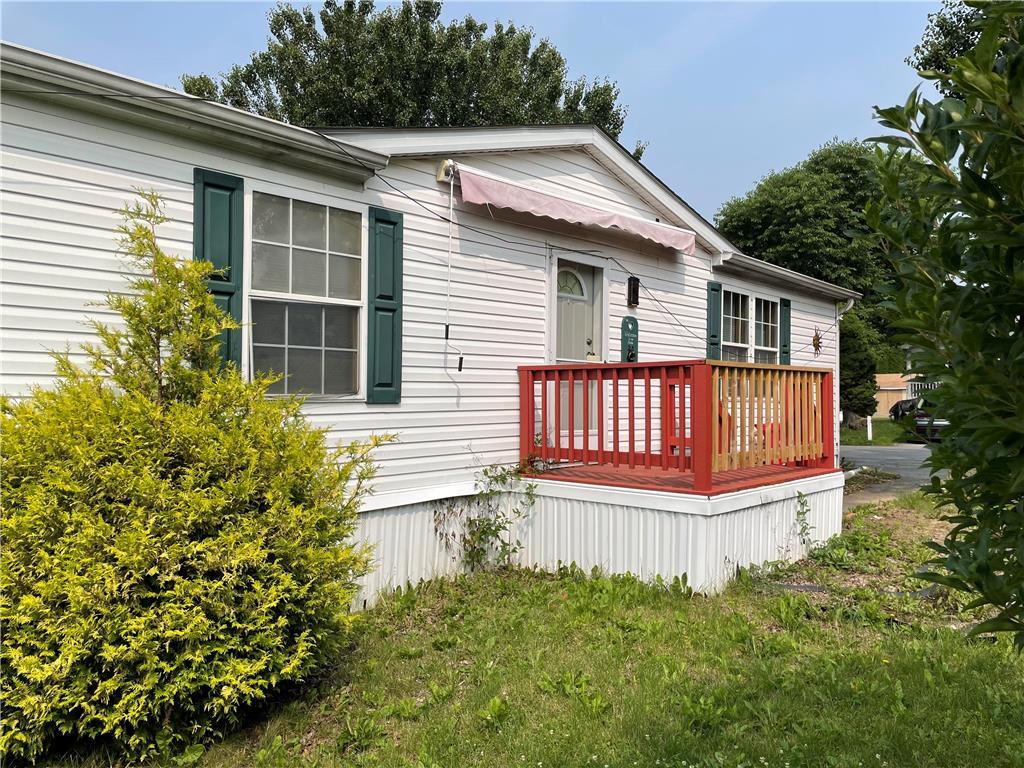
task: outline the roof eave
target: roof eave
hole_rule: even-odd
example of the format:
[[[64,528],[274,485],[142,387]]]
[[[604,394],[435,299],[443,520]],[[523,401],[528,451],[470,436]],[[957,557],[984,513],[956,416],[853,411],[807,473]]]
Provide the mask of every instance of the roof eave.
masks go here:
[[[324,134],[373,148],[393,156],[443,156],[455,154],[580,148],[592,155],[600,163],[652,203],[674,224],[694,230],[701,246],[710,253],[736,249],[729,241],[667,185],[599,127],[590,124],[544,125],[480,127],[396,128],[321,128]]]
[[[855,301],[863,297],[860,293],[813,277],[736,252],[723,252],[712,257],[712,270],[743,276],[754,276],[785,287],[796,288],[805,292],[837,300]]]
[[[286,162],[290,165],[328,173],[362,183],[387,165],[387,155],[334,139],[328,140],[317,132],[258,116],[225,105],[189,97],[179,92],[13,44],[2,42],[0,46],[4,89],[24,91],[25,96],[58,102],[203,141],[210,144],[239,149],[259,156]]]

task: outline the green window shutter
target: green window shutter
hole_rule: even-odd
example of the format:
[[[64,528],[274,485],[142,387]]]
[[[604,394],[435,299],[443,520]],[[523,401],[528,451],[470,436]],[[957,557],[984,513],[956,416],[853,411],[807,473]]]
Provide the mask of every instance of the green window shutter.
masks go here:
[[[401,213],[370,207],[369,214],[367,375],[367,403],[398,404],[401,398],[403,245],[403,218]]]
[[[707,286],[707,345],[706,358],[716,360],[721,359],[721,331],[722,309],[722,283],[708,281]]]
[[[780,307],[779,338],[780,347],[779,348],[779,363],[787,365],[791,363],[791,299],[780,298]]]
[[[243,221],[243,179],[208,170],[196,168],[194,172],[194,198],[193,221],[194,259],[210,261],[221,273],[210,278],[209,287],[218,306],[231,315],[237,323],[242,323],[242,269],[244,228]],[[225,332],[222,347],[224,359],[241,366],[241,328]]]

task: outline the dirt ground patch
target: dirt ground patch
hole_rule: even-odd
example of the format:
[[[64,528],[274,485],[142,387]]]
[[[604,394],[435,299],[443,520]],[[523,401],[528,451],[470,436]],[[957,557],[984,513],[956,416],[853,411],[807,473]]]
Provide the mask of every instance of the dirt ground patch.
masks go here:
[[[845,513],[842,533],[812,552],[808,557],[791,566],[780,568],[772,577],[775,585],[789,592],[803,593],[810,604],[824,611],[843,611],[856,603],[861,609],[865,607],[899,624],[910,619],[926,623],[961,623],[956,617],[965,601],[964,596],[920,578],[919,574],[931,567],[928,562],[936,555],[925,543],[942,540],[950,527],[924,494],[912,493],[895,499],[856,506]]]
[[[915,494],[910,496],[879,503],[875,505],[875,511],[867,516],[869,522],[892,532],[894,539],[908,543],[919,543],[923,541],[941,541],[952,526],[941,518],[941,512]]]

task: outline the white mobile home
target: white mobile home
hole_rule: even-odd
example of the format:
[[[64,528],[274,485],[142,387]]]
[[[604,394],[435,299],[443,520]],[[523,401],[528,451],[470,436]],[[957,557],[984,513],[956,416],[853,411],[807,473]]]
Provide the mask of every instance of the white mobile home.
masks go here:
[[[474,476],[483,466],[523,463],[534,476],[539,498],[519,529],[521,563],[553,567],[560,561],[670,579],[686,573],[693,587],[713,590],[738,566],[799,554],[810,536],[820,540],[839,531],[843,473],[836,471],[838,319],[856,293],[745,256],[618,144],[593,126],[444,129],[303,129],[17,46],[2,46],[2,297],[0,387],[14,396],[53,377],[52,351],[89,340],[86,317],[112,320],[91,304],[124,287],[124,263],[116,252],[117,209],[140,187],[158,191],[168,203],[161,244],[172,254],[205,258],[228,270],[214,293],[244,326],[224,349],[243,371],[272,370],[285,374],[279,391],[303,393],[309,418],[340,441],[390,431],[399,441],[380,449],[376,491],[361,514],[361,535],[376,544],[379,567],[367,581],[366,595],[458,567],[435,533],[435,514],[444,500],[474,494]]]

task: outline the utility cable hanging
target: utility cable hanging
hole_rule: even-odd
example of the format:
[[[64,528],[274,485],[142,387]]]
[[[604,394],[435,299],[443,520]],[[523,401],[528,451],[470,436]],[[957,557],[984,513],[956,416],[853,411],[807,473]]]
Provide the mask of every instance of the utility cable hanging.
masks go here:
[[[222,107],[226,105],[216,100],[189,94],[173,93],[164,95],[148,94],[132,94],[77,90],[5,89],[4,93],[11,93],[31,95],[56,95],[88,97],[99,99],[134,99],[142,101],[170,101],[177,100],[203,102]],[[340,140],[336,140],[315,127],[307,126],[292,126],[316,134],[326,142],[333,151],[339,150],[353,162],[370,172],[395,192],[432,216],[443,221],[450,221],[446,217],[440,214],[395,185],[387,176],[379,173],[371,166],[351,153]],[[464,223],[460,227],[505,243],[534,248],[540,248],[538,241],[530,241],[505,236]],[[585,254],[587,251],[563,247],[567,251]]]
[[[691,336],[703,342],[707,340],[691,330],[652,293],[644,284],[641,279],[639,283],[641,289],[660,307],[662,311],[676,322],[680,328],[684,330]],[[608,258],[629,276],[639,278],[639,276],[635,275],[617,259],[615,257],[609,256]]]
[[[450,301],[452,241],[454,188],[454,170],[449,167],[449,207],[448,216],[439,213],[394,184],[390,179],[348,151],[342,142],[331,137],[314,127],[298,126],[319,136],[334,150],[339,150],[355,163],[371,173],[396,193],[439,220],[444,221],[449,225],[448,285],[447,292],[445,328],[445,343],[460,353],[459,370],[463,368],[463,352],[450,343]],[[189,94],[178,94],[154,95],[66,90],[6,89],[6,93],[22,93],[32,95],[62,95],[99,98],[103,99],[178,100],[198,101],[223,106],[222,102]],[[459,227],[507,244],[536,249],[540,252],[546,253],[547,244],[507,236],[462,222]],[[652,293],[641,281],[640,286],[649,297],[681,328],[694,338],[701,339],[699,335],[693,332]],[[592,251],[556,245],[559,250],[586,255],[593,255]],[[608,258],[628,275],[633,276],[632,272],[616,259],[609,256]],[[835,322],[825,332],[836,326]]]
[[[841,317],[822,331],[818,332],[822,337],[837,326],[841,319]],[[801,352],[814,345],[813,339],[812,341],[798,348],[791,351],[791,354]]]
[[[445,161],[444,165],[449,181],[448,241],[446,298],[445,313],[445,323],[444,332],[445,346],[455,349],[459,354],[457,371],[463,371],[464,353],[460,348],[450,342],[450,316],[452,272],[453,245],[454,209],[454,190],[455,168],[454,162],[450,159]]]

